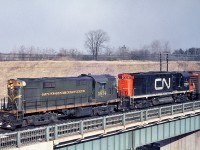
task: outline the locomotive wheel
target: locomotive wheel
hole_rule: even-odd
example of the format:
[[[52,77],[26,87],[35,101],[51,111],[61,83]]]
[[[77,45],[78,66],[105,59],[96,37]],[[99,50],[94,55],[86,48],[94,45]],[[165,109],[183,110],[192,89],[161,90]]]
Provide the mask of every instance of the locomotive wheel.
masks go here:
[[[7,128],[13,131],[16,129],[16,125],[12,123],[11,123],[7,125]]]
[[[50,115],[50,118],[51,122],[57,122],[58,121],[58,117],[57,114],[53,113],[48,114]]]
[[[23,120],[22,125],[22,127],[24,127],[28,126],[28,121],[27,120]]]
[[[161,104],[160,103],[158,98],[154,98],[153,100],[152,98],[152,102],[153,106]]]

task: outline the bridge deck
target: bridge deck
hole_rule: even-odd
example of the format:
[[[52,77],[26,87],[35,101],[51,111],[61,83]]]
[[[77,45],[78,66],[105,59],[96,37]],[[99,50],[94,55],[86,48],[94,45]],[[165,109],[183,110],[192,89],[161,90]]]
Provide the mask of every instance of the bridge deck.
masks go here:
[[[58,149],[61,145],[66,146],[74,146],[82,144],[89,142],[88,146],[94,142],[98,142],[98,138],[108,140],[113,138],[120,139],[120,141],[113,141],[118,143],[126,139],[125,144],[128,148],[133,148],[153,142],[158,141],[190,132],[200,129],[200,101],[196,101],[194,102],[186,103],[163,107],[145,110],[137,111],[130,112],[122,114],[103,117],[62,124],[58,125],[38,128],[25,131],[9,133],[10,134],[0,134],[0,149],[9,148],[19,147],[24,148],[28,145],[40,142],[54,144]]]

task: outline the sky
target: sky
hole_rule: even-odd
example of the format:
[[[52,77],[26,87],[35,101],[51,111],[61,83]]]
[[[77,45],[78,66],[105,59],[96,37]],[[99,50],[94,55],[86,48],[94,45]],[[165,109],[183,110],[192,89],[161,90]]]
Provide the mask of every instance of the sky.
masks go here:
[[[171,49],[177,49],[181,48],[186,49],[192,47],[200,47],[200,0],[0,0],[0,52],[9,52],[23,45],[27,47],[33,46],[41,48],[53,48],[57,50],[64,48],[68,49],[75,48],[82,52],[87,51],[84,46],[85,38],[85,34],[90,31],[100,29],[108,33],[110,40],[108,44],[111,47],[119,47],[124,45],[132,49],[137,49],[141,48],[145,45],[149,45],[152,41],[157,40],[163,42],[168,41]]]

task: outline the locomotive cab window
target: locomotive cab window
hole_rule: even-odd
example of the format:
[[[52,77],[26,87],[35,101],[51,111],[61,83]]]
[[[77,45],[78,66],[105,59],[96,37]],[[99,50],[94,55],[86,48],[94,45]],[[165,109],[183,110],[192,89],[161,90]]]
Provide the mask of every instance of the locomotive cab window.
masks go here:
[[[56,83],[54,82],[44,82],[43,84],[43,88],[55,88],[56,87]]]
[[[99,86],[99,90],[105,90],[106,83],[100,83]]]

